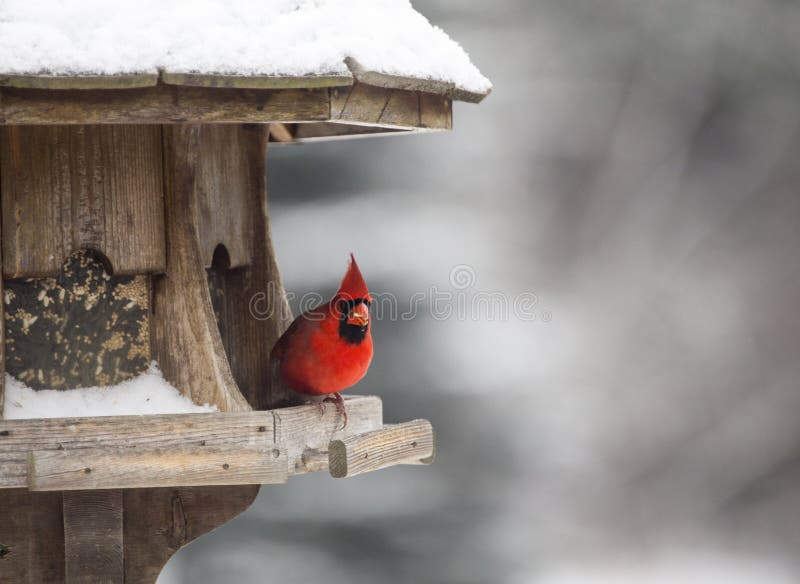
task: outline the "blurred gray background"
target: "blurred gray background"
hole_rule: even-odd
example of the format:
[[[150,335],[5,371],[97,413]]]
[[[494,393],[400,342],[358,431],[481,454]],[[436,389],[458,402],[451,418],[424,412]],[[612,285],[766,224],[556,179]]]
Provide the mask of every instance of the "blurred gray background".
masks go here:
[[[534,321],[516,315],[437,319],[424,304],[415,319],[374,321],[376,356],[367,378],[353,391],[383,396],[388,421],[428,417],[437,429],[438,457],[433,467],[399,467],[344,481],[316,474],[264,489],[250,511],[176,555],[159,580],[160,584],[249,583],[471,583],[546,584],[686,582],[780,583],[800,581],[800,137],[800,5],[787,1],[506,0],[501,2],[416,0],[416,8],[460,41],[496,88],[482,105],[456,104],[453,133],[272,148],[270,155],[270,193],[275,243],[287,290],[331,294],[343,273],[347,253],[354,250],[372,291],[395,293],[403,305],[417,292],[453,290],[451,271],[466,265],[475,279],[460,295],[500,292],[510,299],[535,293]]]

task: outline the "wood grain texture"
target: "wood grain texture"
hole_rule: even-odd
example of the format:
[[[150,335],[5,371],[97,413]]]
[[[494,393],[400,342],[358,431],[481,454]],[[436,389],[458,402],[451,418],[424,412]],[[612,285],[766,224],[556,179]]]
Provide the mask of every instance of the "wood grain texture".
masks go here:
[[[310,450],[327,451],[330,441],[382,428],[382,403],[379,398],[372,396],[347,396],[345,402],[349,418],[348,426],[342,431],[342,418],[332,403],[325,403],[322,416],[317,405],[306,405],[272,410],[275,421],[276,442],[285,447],[288,455],[290,474],[302,474],[309,471],[303,460],[303,454]]]
[[[124,522],[125,562],[125,584],[154,584],[162,568],[173,554],[186,544],[232,519],[252,504],[258,492],[258,485],[230,487],[226,486],[137,489],[124,490],[125,515]]]
[[[195,194],[200,128],[196,125],[164,126],[165,201],[166,213],[167,264],[165,276],[154,279],[154,302],[152,336],[154,356],[159,363],[166,379],[197,404],[214,404],[222,411],[236,411],[249,410],[250,406],[240,392],[234,380],[223,346],[210,298],[203,256],[198,233],[198,207]]]
[[[291,322],[292,316],[280,277],[271,240],[267,205],[266,162],[269,127],[262,125],[227,125],[202,128],[200,136],[199,168],[196,192],[200,211],[200,238],[208,266],[211,262],[211,256],[219,244],[228,251],[229,265],[215,266],[209,278],[214,306],[224,347],[237,385],[253,408],[264,409],[298,402],[283,386],[276,382],[268,356],[274,344]]]
[[[8,554],[0,559],[0,582],[7,584],[63,584],[65,579],[64,540],[64,528],[61,493],[32,493],[25,489],[12,489],[0,491],[0,543],[8,547]]]
[[[124,583],[123,560],[123,501],[122,492],[118,490],[97,490],[68,492],[63,493],[63,511],[65,554],[65,584],[120,584]]]
[[[99,489],[115,489],[186,486],[276,484],[285,482],[288,478],[288,464],[285,450],[281,451],[275,444],[268,448],[238,445],[221,447],[203,446],[159,448],[96,448],[65,451],[34,451],[28,454],[28,487],[33,491],[57,491]]]
[[[219,413],[38,419],[24,420],[0,420],[0,490],[28,486],[28,454],[32,451],[62,452],[69,453],[87,449],[141,449],[145,450],[218,448],[231,449],[237,448],[270,451],[277,446],[282,453],[285,448],[290,474],[296,466],[302,467],[302,455],[308,448],[326,451],[331,440],[382,428],[382,404],[379,398],[372,396],[347,396],[345,401],[350,420],[346,429],[340,431],[341,417],[332,404],[325,404],[323,416],[316,405],[305,405],[268,411],[250,411]]]
[[[328,119],[330,111],[328,88],[312,89],[238,89],[191,87],[160,84],[154,87],[120,90],[65,90],[57,92],[37,89],[0,88],[0,124],[154,124],[214,122],[264,123],[272,122],[315,121]]]
[[[455,87],[455,83],[438,80],[391,75],[367,69],[352,57],[346,57],[345,62],[356,80],[363,84],[390,89],[399,89],[409,91],[420,91],[447,96],[451,96]]]
[[[385,88],[425,92],[425,93],[442,95],[448,98],[471,103],[479,103],[491,93],[491,89],[485,92],[476,92],[457,87],[453,83],[440,80],[391,75],[367,69],[352,57],[347,57],[346,63],[357,81],[362,83]]]
[[[273,415],[269,412],[246,411],[241,412],[202,414],[180,414],[21,420],[0,420],[0,488],[27,486],[28,453],[32,451],[72,451],[84,449],[113,448],[138,448],[154,450],[168,448],[234,447],[271,449],[275,443]]]
[[[353,85],[353,78],[351,74],[327,75],[285,76],[257,76],[184,73],[164,71],[161,75],[162,81],[166,84],[201,87],[224,88],[259,89],[283,89],[316,88]]]
[[[0,87],[4,86],[8,87],[59,90],[124,89],[153,86],[158,83],[158,73],[145,73],[125,75],[84,75],[72,76],[9,74],[0,74]]]
[[[243,141],[243,130],[241,125],[218,124],[200,126],[195,193],[197,205],[198,233],[205,267],[210,268],[217,245],[223,245],[227,253],[229,267],[233,268],[251,265],[253,256],[253,216],[258,210],[251,205],[253,199],[249,191],[252,187],[247,155]],[[264,162],[259,167],[264,172]]]
[[[67,256],[80,248],[90,248],[102,252],[118,275],[163,271],[165,264],[161,135],[159,126],[9,126],[0,128],[0,177],[2,193],[3,237],[3,273],[6,278],[51,277],[59,272]]]
[[[356,82],[351,88],[331,88],[331,120],[354,124],[365,124],[370,126],[413,130],[422,128],[431,130],[450,129],[452,125],[450,99],[446,97],[436,96],[417,91],[410,91],[399,89],[389,89]]]
[[[344,478],[400,464],[429,464],[433,461],[434,451],[434,438],[432,426],[427,420],[415,420],[405,423],[385,426],[380,429],[331,441],[329,448],[329,471],[334,478]]]

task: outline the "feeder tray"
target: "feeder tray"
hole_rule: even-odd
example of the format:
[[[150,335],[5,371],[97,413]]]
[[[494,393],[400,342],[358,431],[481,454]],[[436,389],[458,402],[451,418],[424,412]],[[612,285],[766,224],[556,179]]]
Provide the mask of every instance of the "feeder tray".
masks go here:
[[[452,126],[452,99],[479,102],[484,96],[441,81],[392,76],[366,69],[350,58],[346,75],[282,77],[194,74],[165,70],[148,74],[55,76],[32,74],[0,74],[0,206],[2,210],[2,336],[0,362],[4,370],[36,389],[113,385],[140,375],[154,359],[172,385],[196,404],[213,404],[218,413],[0,420],[0,583],[153,583],[169,557],[187,543],[236,516],[252,503],[261,484],[285,483],[291,476],[320,471],[341,479],[398,464],[430,464],[434,455],[433,429],[425,419],[384,426],[380,399],[366,396],[345,397],[350,424],[344,429],[336,408],[296,404],[296,397],[278,382],[267,355],[292,319],[270,237],[266,183],[267,144],[450,130]],[[0,414],[4,393],[0,382]]]

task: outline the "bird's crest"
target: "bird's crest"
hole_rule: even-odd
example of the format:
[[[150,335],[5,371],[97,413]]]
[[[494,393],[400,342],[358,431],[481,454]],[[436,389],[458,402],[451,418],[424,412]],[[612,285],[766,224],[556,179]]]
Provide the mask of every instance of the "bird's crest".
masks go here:
[[[366,284],[357,264],[353,254],[351,253],[347,271],[341,283],[336,297],[352,300],[361,299],[372,301]]]

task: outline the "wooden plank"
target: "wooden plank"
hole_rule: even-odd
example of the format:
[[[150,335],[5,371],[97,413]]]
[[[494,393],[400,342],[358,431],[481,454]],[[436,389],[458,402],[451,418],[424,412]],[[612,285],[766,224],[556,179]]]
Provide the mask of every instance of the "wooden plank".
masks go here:
[[[17,420],[0,420],[0,488],[27,486],[28,451],[72,451],[81,449],[112,448],[141,448],[145,449],[219,447],[223,446],[271,449],[274,443],[274,422],[271,412],[247,412],[200,414],[180,414],[133,416]]]
[[[367,69],[352,57],[346,57],[345,62],[356,80],[361,83],[377,87],[410,91],[420,91],[447,96],[451,95],[455,87],[454,83],[439,80],[409,77],[405,76],[391,75]]]
[[[417,91],[445,96],[451,99],[473,103],[479,103],[492,92],[474,92],[458,87],[452,82],[431,79],[392,75],[367,69],[352,57],[348,57],[345,61],[355,78],[358,82],[378,87],[411,91]]]
[[[266,161],[269,127],[226,125],[203,128],[200,135],[201,145],[196,193],[200,212],[200,235],[207,265],[216,246],[222,244],[228,253],[230,265],[216,266],[210,275],[211,293],[222,339],[236,383],[253,408],[260,409],[289,405],[293,401],[287,389],[273,381],[273,373],[268,355],[273,345],[291,322],[292,316],[281,281],[270,236],[267,204]]]
[[[211,302],[202,252],[198,232],[198,212],[195,194],[200,127],[196,125],[164,126],[166,234],[168,242],[166,276],[154,279],[153,352],[163,371],[165,378],[196,403],[208,403],[216,405],[221,411],[236,411],[249,410],[250,406],[240,392],[233,378],[228,360],[225,353]]]
[[[11,489],[0,492],[0,543],[8,548],[8,553],[0,559],[0,582],[11,584],[63,584],[65,577],[64,542],[64,528],[61,493],[32,493],[25,489]]]
[[[255,89],[280,89],[321,88],[353,85],[353,76],[349,74],[314,75],[300,76],[261,76],[206,74],[185,73],[164,71],[161,75],[162,81],[166,84],[201,87]]]
[[[69,253],[82,248],[89,248],[102,252],[118,275],[163,271],[165,262],[161,134],[159,126],[9,126],[0,128],[0,180],[2,184],[3,246],[3,273],[6,278],[24,278],[57,275]]]
[[[312,89],[237,89],[190,87],[160,84],[154,87],[122,90],[66,90],[57,92],[34,89],[0,88],[0,124],[104,124],[108,123],[153,124],[199,122],[229,122],[252,123],[305,121],[318,121],[328,119],[330,110],[328,88]]]
[[[197,202],[198,232],[205,267],[210,268],[217,245],[223,245],[227,253],[229,267],[233,268],[251,265],[253,253],[253,232],[252,217],[256,209],[250,206],[251,198],[248,192],[250,180],[246,154],[242,145],[242,125],[202,125],[200,131],[195,190]]]
[[[434,439],[432,425],[426,420],[415,420],[407,423],[385,426],[381,429],[331,441],[329,448],[329,466],[331,475],[336,478],[344,478],[400,464],[431,464],[434,456]]]
[[[126,89],[153,86],[158,83],[158,73],[145,73],[121,75],[88,75],[66,76],[26,74],[6,74],[0,73],[0,87],[27,88],[53,90],[85,90],[108,89]]]
[[[97,491],[80,491],[63,493],[63,510],[65,553],[65,584],[120,584],[124,583],[123,558],[123,503],[122,492],[118,490],[99,490]]]
[[[287,482],[288,477],[288,463],[285,451],[272,444],[268,448],[242,445],[177,447],[155,449],[149,448],[94,448],[65,451],[34,451],[29,454],[28,469],[29,488],[33,491],[54,491],[185,486],[272,484]]]

